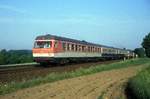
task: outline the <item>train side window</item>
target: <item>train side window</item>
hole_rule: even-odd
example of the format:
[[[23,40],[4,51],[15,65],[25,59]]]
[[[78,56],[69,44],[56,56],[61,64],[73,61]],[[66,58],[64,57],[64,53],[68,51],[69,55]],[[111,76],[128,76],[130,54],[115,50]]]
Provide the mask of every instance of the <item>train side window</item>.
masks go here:
[[[89,52],[91,52],[91,47],[89,47]]]
[[[90,47],[88,45],[88,52],[90,52]]]
[[[82,47],[83,46],[79,45],[79,51],[82,51]]]
[[[55,41],[54,46],[54,48],[57,48],[58,47],[58,43],[59,42]]]
[[[92,52],[92,47],[90,47],[90,52]]]
[[[78,47],[76,43],[75,47],[75,51],[78,51]]]
[[[94,52],[94,47],[92,47],[92,52]]]
[[[70,49],[69,45],[71,44],[67,43],[67,48],[68,52]]]
[[[93,52],[95,52],[95,47],[93,47]]]
[[[65,52],[66,48],[66,43],[64,42],[63,41],[62,46],[62,47]]]
[[[99,52],[101,53],[101,48],[99,48]]]
[[[84,46],[84,52],[86,52],[86,46]]]
[[[71,44],[71,50],[74,51],[74,44]]]
[[[88,52],[88,46],[85,46],[85,52]]]
[[[80,51],[80,45],[78,45],[78,51]]]
[[[86,51],[85,50],[83,45],[82,48],[82,52]]]

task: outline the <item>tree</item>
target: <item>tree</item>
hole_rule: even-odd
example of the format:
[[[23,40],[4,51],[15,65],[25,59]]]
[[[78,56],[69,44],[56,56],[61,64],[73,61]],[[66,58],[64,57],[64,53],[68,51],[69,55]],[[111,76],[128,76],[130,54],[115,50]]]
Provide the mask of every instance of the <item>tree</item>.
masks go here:
[[[0,53],[0,65],[5,64],[4,56]]]
[[[145,57],[145,52],[143,48],[137,48],[133,51],[140,57]]]
[[[147,34],[143,40],[142,45],[145,50],[146,56],[149,57],[150,57],[150,32],[148,35]]]
[[[0,51],[0,65],[5,64],[6,64],[7,56],[7,51],[4,49]]]

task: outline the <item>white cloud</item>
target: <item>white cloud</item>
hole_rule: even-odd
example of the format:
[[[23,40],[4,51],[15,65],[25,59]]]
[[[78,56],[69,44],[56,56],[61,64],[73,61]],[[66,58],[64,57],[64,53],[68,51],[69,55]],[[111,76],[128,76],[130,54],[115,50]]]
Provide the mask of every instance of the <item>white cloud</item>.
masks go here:
[[[5,5],[0,5],[0,9],[4,9],[10,11],[21,14],[26,14],[28,13],[24,10],[19,8],[13,7],[15,6]]]

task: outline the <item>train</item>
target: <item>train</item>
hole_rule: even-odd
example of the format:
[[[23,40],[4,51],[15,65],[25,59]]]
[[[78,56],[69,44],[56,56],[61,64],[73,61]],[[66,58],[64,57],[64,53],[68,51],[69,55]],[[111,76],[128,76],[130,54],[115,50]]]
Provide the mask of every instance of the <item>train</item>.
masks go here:
[[[69,62],[86,61],[91,61],[95,60],[95,61],[99,60],[110,59],[122,59],[133,58],[135,57],[135,53],[131,50],[118,48],[93,43],[85,41],[86,40],[78,40],[64,37],[48,34],[44,35],[40,35],[36,37],[32,51],[34,61],[41,64],[56,63],[64,64]]]

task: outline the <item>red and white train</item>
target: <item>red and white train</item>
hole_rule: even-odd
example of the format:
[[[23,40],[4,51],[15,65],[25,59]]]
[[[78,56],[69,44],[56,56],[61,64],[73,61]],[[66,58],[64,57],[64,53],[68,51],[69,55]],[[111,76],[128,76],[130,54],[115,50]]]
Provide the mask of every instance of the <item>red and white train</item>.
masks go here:
[[[58,36],[47,34],[49,35],[43,35],[36,37],[34,44],[34,46],[33,51],[32,49],[34,61],[42,64],[43,63],[66,63],[70,61],[75,61],[86,60],[84,61],[92,60],[109,59],[115,59],[128,58],[132,58],[136,55],[131,50],[121,49],[107,46],[91,43],[89,42],[72,39]]]

